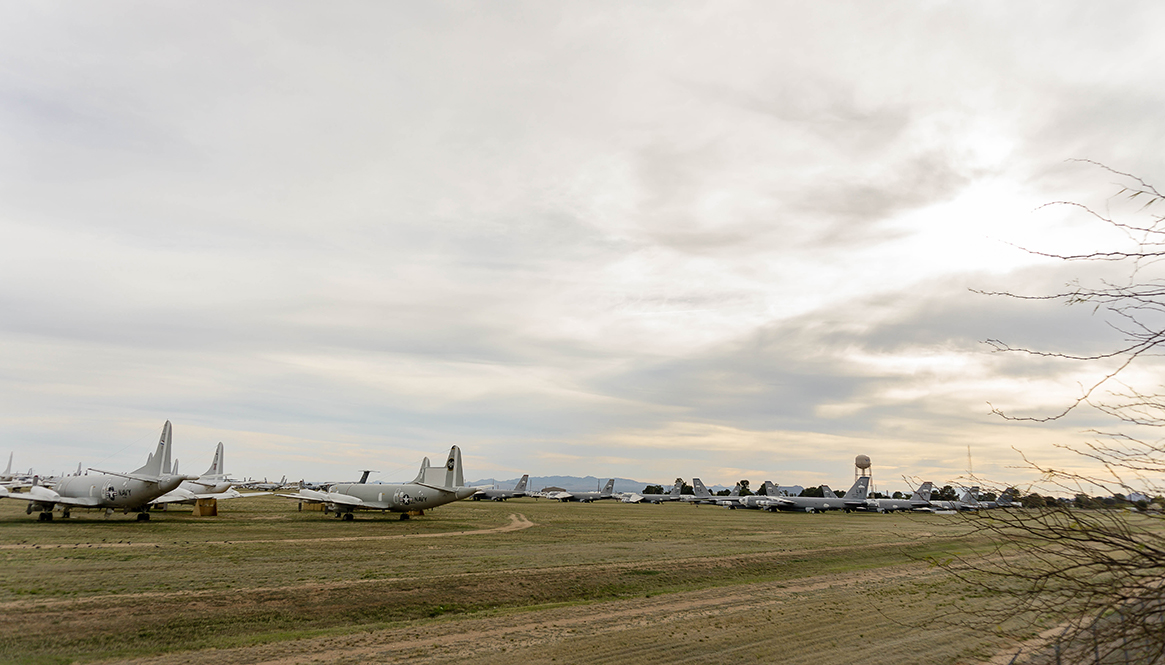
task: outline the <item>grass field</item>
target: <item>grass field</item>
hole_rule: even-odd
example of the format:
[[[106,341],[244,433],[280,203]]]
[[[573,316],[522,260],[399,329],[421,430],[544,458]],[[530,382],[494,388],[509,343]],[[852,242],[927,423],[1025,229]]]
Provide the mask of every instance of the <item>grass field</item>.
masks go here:
[[[185,507],[157,514],[146,524],[127,516],[75,511],[71,519],[42,524],[24,513],[24,502],[0,501],[0,660],[19,664],[139,660],[152,663],[446,662],[470,658],[479,663],[767,662],[983,663],[1009,645],[998,637],[936,621],[947,611],[943,601],[967,596],[954,582],[919,558],[975,548],[958,520],[926,515],[769,513],[687,505],[565,504],[530,499],[450,504],[403,523],[395,515],[365,514],[345,523],[273,497],[223,502],[216,518],[194,518]]]

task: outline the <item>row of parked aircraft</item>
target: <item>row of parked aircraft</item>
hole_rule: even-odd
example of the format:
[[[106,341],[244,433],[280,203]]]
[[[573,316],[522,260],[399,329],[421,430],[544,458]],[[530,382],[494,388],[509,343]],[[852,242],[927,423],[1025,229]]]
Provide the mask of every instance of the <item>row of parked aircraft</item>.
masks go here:
[[[136,513],[139,521],[148,521],[150,508],[175,503],[194,503],[201,500],[224,500],[247,496],[268,495],[323,505],[338,518],[351,521],[355,510],[375,510],[400,513],[403,520],[412,513],[466,498],[497,500],[522,497],[540,497],[566,502],[590,502],[600,500],[621,500],[627,503],[676,501],[739,508],[790,511],[819,512],[831,510],[892,512],[905,511],[972,510],[1010,504],[1006,496],[998,505],[976,502],[973,489],[966,491],[961,501],[930,501],[932,483],[926,482],[908,499],[877,499],[868,497],[870,477],[862,476],[841,498],[822,485],[822,497],[779,496],[774,485],[766,480],[761,493],[742,497],[739,484],[728,496],[713,495],[698,477],[693,479],[693,495],[681,494],[683,482],[679,478],[668,493],[614,493],[614,478],[600,491],[527,491],[528,474],[523,477],[512,491],[465,486],[460,449],[453,445],[443,464],[434,466],[424,457],[418,474],[411,482],[395,484],[368,483],[368,469],[356,483],[336,483],[316,490],[302,485],[295,494],[264,491],[240,494],[233,486],[240,483],[226,476],[223,465],[223,443],[219,443],[209,470],[199,476],[179,474],[177,460],[172,461],[172,425],[166,421],[156,450],[141,468],[125,473],[93,469],[40,482],[34,477],[31,482],[11,472],[12,457],[0,481],[0,497],[26,501],[28,515],[38,511],[40,521],[51,521],[55,510],[59,508],[64,519],[70,517],[72,508],[103,509],[107,517],[115,512]]]
[[[960,511],[1012,506],[1011,497],[1005,494],[997,502],[983,502],[976,498],[977,488],[967,488],[960,499],[955,501],[931,500],[933,482],[925,482],[907,499],[874,498],[869,496],[870,476],[860,477],[843,496],[839,497],[826,485],[821,486],[823,497],[793,496],[780,495],[772,481],[765,481],[760,492],[742,497],[740,484],[726,496],[718,496],[709,491],[699,478],[693,478],[693,494],[685,495],[681,493],[683,481],[678,478],[669,492],[660,494],[646,493],[617,493],[613,491],[614,479],[610,479],[602,490],[593,492],[563,491],[539,492],[526,490],[528,475],[524,475],[513,490],[479,489],[472,499],[504,500],[526,496],[564,501],[589,502],[599,500],[620,500],[626,503],[660,503],[672,501],[724,506],[731,509],[742,508],[781,511],[823,512],[828,510],[889,512],[908,511],[930,512],[945,511]]]
[[[273,495],[270,491],[244,494],[233,489],[231,480],[223,473],[223,446],[220,442],[208,473],[196,476],[178,474],[176,461],[172,463],[172,424],[166,421],[156,451],[150,454],[142,467],[127,473],[91,469],[87,472],[52,479],[51,487],[34,480],[28,484],[12,475],[9,462],[8,481],[0,482],[0,497],[27,501],[27,514],[38,512],[40,521],[51,521],[55,510],[60,508],[62,518],[69,518],[73,508],[104,509],[107,517],[115,512],[136,513],[138,521],[149,521],[151,507],[179,502],[186,503],[209,499],[219,500],[258,495]],[[417,477],[407,484],[366,484],[367,471],[359,483],[335,484],[323,491],[301,488],[297,494],[273,494],[305,502],[326,504],[339,518],[350,520],[354,510],[361,509],[400,512],[405,519],[409,511],[423,510],[471,496],[477,489],[465,486],[460,451],[455,445],[442,466],[430,466],[428,457],[424,459]]]

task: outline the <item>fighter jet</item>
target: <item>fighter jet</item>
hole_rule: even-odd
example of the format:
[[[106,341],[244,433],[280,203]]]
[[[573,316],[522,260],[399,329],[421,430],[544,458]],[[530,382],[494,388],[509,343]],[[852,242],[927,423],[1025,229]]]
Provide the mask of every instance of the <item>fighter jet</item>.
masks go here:
[[[472,495],[472,499],[476,501],[483,499],[487,499],[495,501],[504,501],[509,498],[520,498],[526,496],[526,488],[529,476],[525,473],[512,490],[508,490],[488,488],[480,488]]]
[[[623,503],[635,503],[648,502],[654,504],[671,501],[676,501],[680,500],[683,481],[681,478],[677,478],[675,483],[670,491],[666,494],[640,493],[633,492],[625,494],[622,498]]]
[[[858,479],[842,498],[838,498],[823,485],[823,492],[827,495],[822,497],[771,497],[772,501],[764,509],[771,511],[779,510],[786,511],[802,511],[811,513],[829,510],[843,510],[847,512],[868,507],[867,499],[870,477],[864,476]]]
[[[423,459],[419,473],[412,482],[401,484],[382,484],[354,483],[333,485],[326,492],[302,489],[296,494],[275,494],[278,496],[313,503],[324,503],[328,511],[334,511],[337,519],[352,520],[354,510],[374,510],[400,512],[402,520],[409,519],[409,511],[420,511],[472,496],[476,489],[464,485],[461,455],[460,449],[453,445],[443,466],[431,466],[427,457]]]
[[[564,502],[574,501],[579,502],[591,502],[596,500],[613,499],[615,498],[613,491],[615,479],[612,477],[601,491],[566,491],[554,492],[547,497]]]
[[[139,521],[149,521],[148,505],[151,500],[177,488],[183,480],[194,480],[193,476],[182,476],[169,472],[172,442],[171,423],[166,420],[156,452],[149,456],[145,465],[130,473],[121,473],[88,469],[97,473],[61,477],[52,489],[36,484],[26,493],[10,493],[6,488],[0,487],[0,498],[10,498],[28,501],[27,514],[39,509],[39,521],[52,521],[54,508],[59,504],[62,508],[62,518],[69,518],[72,507],[105,508],[107,518],[115,510],[121,510],[125,513],[137,512]]]

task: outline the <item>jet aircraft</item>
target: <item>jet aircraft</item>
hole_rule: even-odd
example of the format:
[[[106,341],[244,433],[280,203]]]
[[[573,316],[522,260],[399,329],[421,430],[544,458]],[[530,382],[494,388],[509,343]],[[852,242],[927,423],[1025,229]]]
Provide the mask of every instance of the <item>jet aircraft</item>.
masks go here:
[[[823,492],[827,496],[819,497],[771,497],[771,501],[765,508],[770,511],[780,510],[787,511],[803,511],[811,513],[829,510],[843,510],[847,512],[868,507],[867,497],[870,478],[864,475],[858,479],[842,498],[830,497],[833,493],[823,486]]]
[[[683,483],[682,478],[677,478],[675,483],[669,492],[665,494],[643,493],[642,494],[633,492],[625,494],[622,498],[623,503],[635,503],[648,502],[654,504],[658,504],[663,502],[676,501],[680,500]]]
[[[615,498],[613,491],[615,479],[612,477],[601,491],[566,491],[554,492],[547,497],[564,502],[574,501],[579,502],[591,502],[596,500],[613,499]]]
[[[150,454],[144,466],[128,474],[90,469],[95,474],[65,476],[60,478],[52,489],[36,484],[26,493],[10,493],[6,488],[0,487],[0,498],[12,498],[28,501],[27,514],[39,509],[39,521],[51,521],[56,505],[62,506],[62,518],[68,518],[72,508],[105,508],[107,517],[117,510],[138,512],[138,521],[149,521],[149,501],[178,487],[183,480],[191,480],[195,478],[174,474],[169,472],[172,443],[172,429],[170,421],[165,422],[156,453]]]
[[[699,505],[699,504],[735,505],[735,497],[739,497],[739,492],[740,488],[739,484],[734,488],[733,493],[726,497],[718,497],[710,492],[702,482],[701,478],[693,478],[692,482],[694,494],[681,496],[679,500]]]
[[[461,452],[457,446],[453,445],[443,466],[431,466],[428,457],[423,459],[419,473],[412,482],[400,484],[383,484],[353,483],[333,485],[325,491],[302,489],[296,494],[275,494],[278,496],[313,503],[322,503],[342,520],[352,520],[354,510],[374,510],[400,512],[402,520],[409,519],[409,511],[420,511],[472,496],[476,489],[464,485]]]
[[[514,488],[510,490],[487,488],[478,488],[471,498],[476,501],[483,499],[487,499],[495,501],[504,501],[509,498],[520,498],[526,496],[526,490],[529,474],[524,474]]]
[[[870,504],[870,509],[882,513],[900,511],[925,511],[930,508],[929,498],[931,494],[933,485],[929,480],[920,486],[908,499],[871,499],[866,503]]]

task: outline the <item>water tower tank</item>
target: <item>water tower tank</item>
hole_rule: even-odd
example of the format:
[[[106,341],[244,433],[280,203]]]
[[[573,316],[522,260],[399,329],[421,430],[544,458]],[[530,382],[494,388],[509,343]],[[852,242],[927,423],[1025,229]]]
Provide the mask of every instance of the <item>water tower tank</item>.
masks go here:
[[[858,478],[865,476],[872,476],[872,472],[870,471],[872,463],[869,457],[865,455],[857,455],[855,459],[855,483]]]

